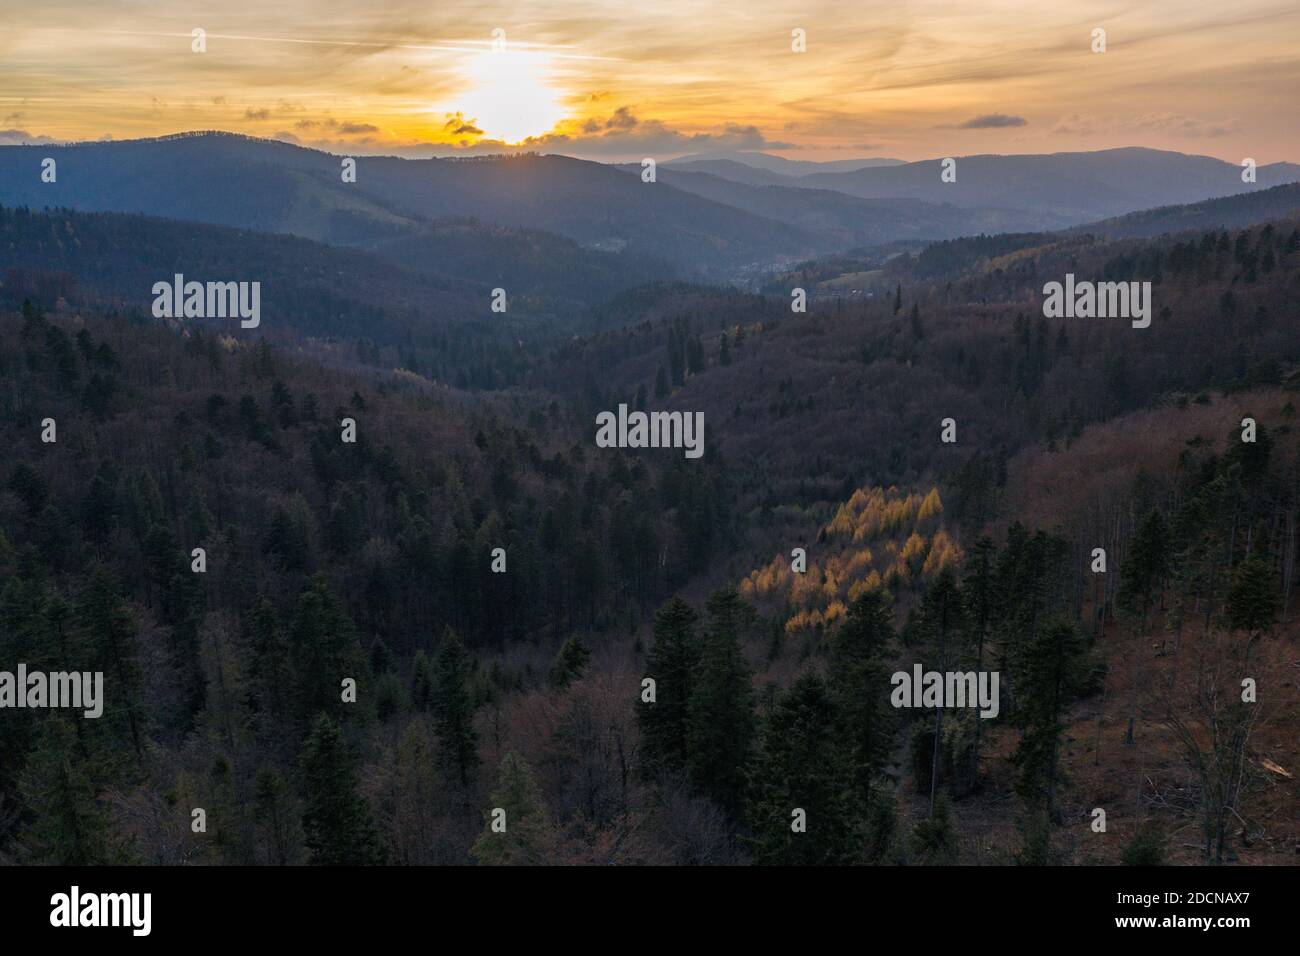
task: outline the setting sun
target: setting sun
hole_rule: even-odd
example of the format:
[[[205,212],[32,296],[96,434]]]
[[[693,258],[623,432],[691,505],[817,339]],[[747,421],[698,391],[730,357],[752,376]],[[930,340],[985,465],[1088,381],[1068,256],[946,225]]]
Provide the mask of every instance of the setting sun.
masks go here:
[[[507,49],[487,51],[474,56],[466,68],[469,90],[454,101],[454,108],[486,138],[513,144],[547,132],[566,115],[559,94],[551,85],[551,72],[548,54]]]

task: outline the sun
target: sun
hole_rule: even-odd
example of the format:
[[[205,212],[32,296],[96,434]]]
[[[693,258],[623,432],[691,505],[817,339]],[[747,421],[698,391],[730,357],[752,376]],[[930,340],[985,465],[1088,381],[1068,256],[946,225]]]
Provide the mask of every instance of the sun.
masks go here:
[[[470,88],[455,101],[455,109],[482,131],[485,138],[514,144],[550,131],[565,115],[559,93],[552,85],[552,72],[549,55],[543,53],[506,49],[485,51],[474,56],[466,70]]]

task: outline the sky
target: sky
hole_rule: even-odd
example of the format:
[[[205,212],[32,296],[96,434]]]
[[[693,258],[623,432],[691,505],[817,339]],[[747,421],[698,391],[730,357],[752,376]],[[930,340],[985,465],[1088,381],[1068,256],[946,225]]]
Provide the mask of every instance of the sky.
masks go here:
[[[350,154],[443,155],[529,150],[616,161],[730,150],[761,150],[795,159],[928,158],[986,153],[1033,153],[1143,146],[1256,162],[1300,161],[1300,4],[1293,0],[1109,0],[922,0],[799,2],[768,0],[547,0],[525,3],[455,0],[224,0],[208,3],[167,0],[0,0],[0,143],[128,139],[200,129],[228,130]],[[1096,30],[1105,30],[1105,52],[1094,52]],[[204,52],[195,52],[194,29],[203,30]]]

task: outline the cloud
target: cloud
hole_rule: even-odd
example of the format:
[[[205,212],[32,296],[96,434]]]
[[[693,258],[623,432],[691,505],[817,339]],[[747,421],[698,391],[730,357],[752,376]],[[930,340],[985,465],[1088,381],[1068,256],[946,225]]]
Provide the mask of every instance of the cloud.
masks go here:
[[[453,114],[447,114],[448,118],[443,127],[444,131],[452,135],[483,136],[483,131],[474,124],[474,120],[466,120],[460,111]]]
[[[603,118],[590,118],[581,122],[561,123],[555,132],[527,139],[520,146],[525,149],[572,153],[576,155],[614,157],[663,155],[712,149],[781,150],[796,148],[794,144],[770,139],[756,126],[730,122],[711,132],[688,133],[675,129],[658,119],[643,119],[637,116],[632,107],[624,105]],[[477,142],[476,147],[487,145]]]
[[[300,138],[293,134],[287,131],[279,131],[273,134],[272,138],[276,140],[296,145],[301,143]]]
[[[57,142],[53,137],[33,134],[23,129],[12,128],[10,129],[0,129],[0,145],[24,145],[49,144]]]
[[[250,120],[267,120],[273,115],[293,114],[305,112],[306,106],[280,98],[273,106],[254,108],[250,107],[245,110],[244,117]],[[226,97],[220,96],[212,99],[213,105],[226,105]]]
[[[630,107],[623,106],[618,108],[615,112],[606,122],[606,129],[630,129],[636,126],[639,121],[632,112]]]
[[[942,128],[971,129],[989,129],[1019,127],[1028,125],[1028,120],[1019,116],[996,113],[991,113],[975,117],[955,126],[941,127]]]
[[[1150,113],[1122,119],[1090,116],[1074,113],[1060,119],[1050,132],[1057,135],[1091,136],[1099,134],[1131,137],[1135,134],[1162,134],[1190,139],[1219,138],[1235,135],[1242,131],[1241,123],[1233,117],[1222,121],[1204,121],[1178,113]]]
[[[1134,130],[1164,132],[1187,138],[1217,138],[1236,134],[1241,131],[1240,125],[1234,118],[1221,123],[1207,122],[1183,115],[1166,113],[1143,114],[1135,117],[1129,122],[1129,126]]]
[[[323,120],[302,119],[295,122],[295,128],[301,130],[327,130],[342,135],[354,135],[376,133],[380,131],[378,127],[373,124],[338,120],[331,118]]]
[[[1053,128],[1051,132],[1056,135],[1091,135],[1099,130],[1095,121],[1088,117],[1075,113],[1061,119]]]

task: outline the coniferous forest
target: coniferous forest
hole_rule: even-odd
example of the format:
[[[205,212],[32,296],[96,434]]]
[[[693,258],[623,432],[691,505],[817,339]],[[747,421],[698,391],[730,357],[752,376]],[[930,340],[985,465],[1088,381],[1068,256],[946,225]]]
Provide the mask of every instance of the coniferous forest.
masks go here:
[[[234,332],[211,323],[158,320],[60,276],[10,269],[3,322],[4,439],[10,451],[0,500],[3,660],[106,675],[103,719],[21,709],[4,713],[0,852],[13,863],[676,863],[1281,863],[1291,851],[1295,805],[1289,789],[1297,716],[1289,678],[1296,554],[1295,295],[1300,279],[1297,220],[1254,227],[1140,241],[1045,237],[1020,241],[1013,267],[955,243],[889,263],[879,300],[817,299],[806,314],[790,314],[779,299],[681,283],[649,287],[592,315],[592,332],[523,351],[499,388],[456,386],[402,365],[402,348]],[[1136,349],[1128,329],[1026,315],[1025,296],[1066,257],[1080,273],[1125,277],[1159,270],[1161,311]],[[700,461],[657,449],[600,449],[592,441],[595,409],[703,408],[707,438]],[[999,673],[999,713],[893,707],[891,673],[928,670]],[[5,213],[12,244],[37,244],[46,230],[77,236],[78,213]],[[959,439],[943,443],[939,413],[952,409]],[[1258,687],[1258,705],[1240,700],[1243,678]],[[1091,830],[1093,808],[1106,810],[1106,832]],[[792,831],[795,807],[816,825]],[[1236,328],[1231,350],[1212,329]],[[494,807],[513,824],[494,833]]]

